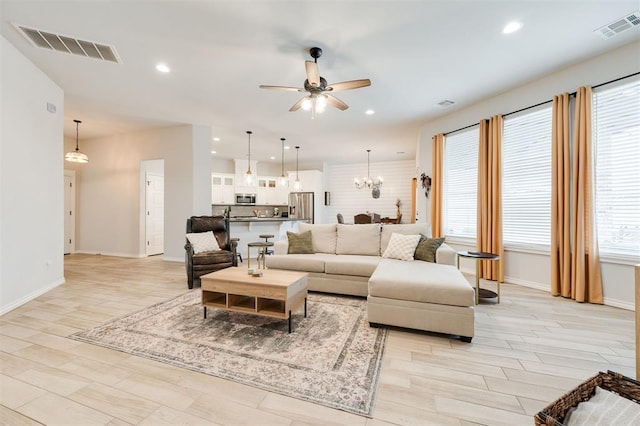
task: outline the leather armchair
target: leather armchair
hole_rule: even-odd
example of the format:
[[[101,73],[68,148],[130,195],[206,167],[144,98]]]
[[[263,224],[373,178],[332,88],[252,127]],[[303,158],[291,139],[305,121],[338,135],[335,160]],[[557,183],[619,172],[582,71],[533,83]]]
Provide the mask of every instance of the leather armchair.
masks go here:
[[[215,251],[203,252],[195,254],[192,246],[187,238],[185,246],[185,263],[187,274],[188,288],[192,289],[195,281],[199,284],[202,275],[229,267],[233,266],[237,266],[237,240],[231,240],[230,233],[229,218],[222,216],[193,216],[187,219],[186,228],[186,233],[194,233],[212,231],[218,243],[220,250]]]

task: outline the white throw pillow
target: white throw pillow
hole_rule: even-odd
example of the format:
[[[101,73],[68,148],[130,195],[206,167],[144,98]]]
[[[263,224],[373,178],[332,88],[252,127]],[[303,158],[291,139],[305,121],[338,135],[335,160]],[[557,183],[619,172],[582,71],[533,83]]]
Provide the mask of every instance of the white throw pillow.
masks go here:
[[[314,253],[323,253],[336,254],[336,245],[337,237],[336,224],[314,224],[300,223],[297,230],[301,233],[310,230],[312,234],[312,242]]]
[[[337,233],[336,254],[348,254],[359,255],[380,256],[380,224],[359,224],[355,225],[347,224],[337,224]]]
[[[405,261],[414,261],[414,252],[420,240],[421,235],[405,235],[397,233],[392,233],[386,249],[382,257],[384,258],[397,259]]]
[[[186,236],[189,241],[194,249],[194,253],[213,251],[220,250],[218,243],[212,231],[196,233],[188,233]]]
[[[385,252],[390,239],[392,233],[397,233],[407,235],[423,234],[429,238],[431,234],[429,225],[425,223],[416,223],[414,224],[385,224],[382,226],[381,237],[381,254]]]

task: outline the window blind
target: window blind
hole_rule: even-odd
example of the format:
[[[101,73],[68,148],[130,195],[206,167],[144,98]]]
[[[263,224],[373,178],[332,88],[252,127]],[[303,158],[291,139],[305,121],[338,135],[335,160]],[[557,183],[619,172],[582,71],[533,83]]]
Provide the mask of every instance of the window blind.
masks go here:
[[[444,178],[443,191],[443,202],[444,228],[445,236],[450,237],[476,238],[477,194],[478,154],[479,126],[470,129],[446,136],[445,143],[443,171]]]
[[[529,110],[521,115],[505,117],[503,135],[503,180],[502,184],[503,220],[503,240],[505,246],[537,247],[549,249],[550,244],[551,188],[552,122],[552,107],[548,105],[536,110]]]
[[[595,197],[598,240],[601,255],[607,255],[635,260],[640,259],[640,80],[612,87],[604,86],[593,92],[593,138],[595,169]]]

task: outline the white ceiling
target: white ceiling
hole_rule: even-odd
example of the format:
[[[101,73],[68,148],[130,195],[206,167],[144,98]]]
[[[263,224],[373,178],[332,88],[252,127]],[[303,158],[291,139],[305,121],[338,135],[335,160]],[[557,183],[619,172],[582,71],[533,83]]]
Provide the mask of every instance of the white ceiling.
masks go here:
[[[592,31],[640,8],[639,1],[382,1],[253,1],[231,0],[205,1],[19,1],[0,0],[1,34],[65,90],[65,135],[75,139],[75,119],[81,119],[80,138],[85,139],[152,127],[191,124],[211,126],[213,135],[222,139],[211,144],[221,159],[246,157],[246,130],[252,130],[252,157],[262,162],[272,155],[280,159],[280,137],[286,137],[288,146],[300,145],[300,163],[322,160],[334,163],[365,161],[367,148],[371,149],[371,161],[414,159],[420,123],[500,93],[554,71],[640,38],[639,27],[605,40]],[[315,45],[325,50],[318,62],[321,75],[330,83],[363,78],[371,78],[372,86],[336,95],[351,107],[345,111],[330,108],[315,120],[305,111],[288,112],[302,94],[258,89],[259,84],[302,86],[305,77],[304,60],[311,60],[307,50]],[[33,47],[11,23],[113,45],[122,61],[121,65]],[[518,19],[525,25],[519,32],[506,36],[500,32],[506,23]],[[157,62],[166,62],[173,72],[165,76],[154,70]],[[446,98],[457,103],[445,109],[436,105]],[[375,109],[375,116],[364,115],[367,108]]]

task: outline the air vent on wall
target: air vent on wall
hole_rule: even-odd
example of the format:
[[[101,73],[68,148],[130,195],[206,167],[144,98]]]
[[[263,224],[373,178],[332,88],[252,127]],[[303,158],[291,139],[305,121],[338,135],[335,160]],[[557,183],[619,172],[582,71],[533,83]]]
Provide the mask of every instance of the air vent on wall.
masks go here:
[[[101,43],[78,39],[67,36],[14,24],[14,25],[33,45],[37,47],[81,56],[117,63],[122,63],[116,52],[114,47]]]
[[[456,102],[449,100],[444,99],[446,100],[437,103],[438,106],[443,107],[447,107],[452,105]]]
[[[593,31],[598,34],[602,37],[606,39],[610,38],[618,34],[631,28],[640,26],[640,11],[637,11],[630,13],[619,19],[618,19],[611,23]]]

